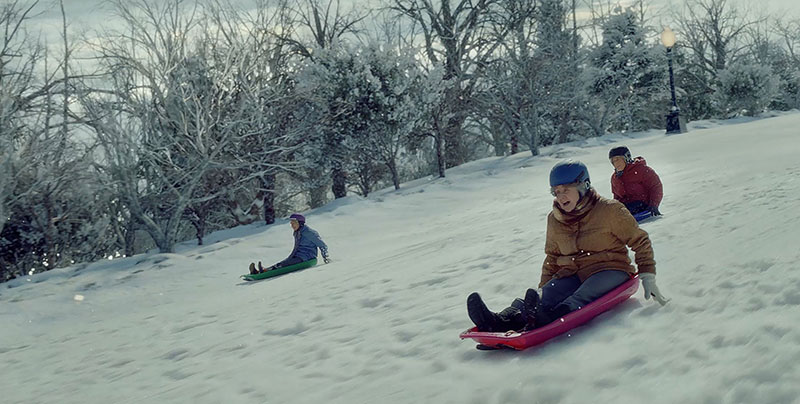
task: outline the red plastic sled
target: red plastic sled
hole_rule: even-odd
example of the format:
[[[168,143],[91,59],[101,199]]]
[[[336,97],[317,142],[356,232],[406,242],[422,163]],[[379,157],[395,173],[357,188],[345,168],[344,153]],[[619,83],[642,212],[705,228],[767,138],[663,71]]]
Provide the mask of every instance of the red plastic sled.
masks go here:
[[[479,343],[478,349],[499,349],[506,348],[521,350],[540,344],[585,323],[600,314],[625,301],[637,291],[639,286],[638,275],[629,280],[595,301],[576,311],[572,312],[545,326],[529,331],[519,332],[515,331],[499,332],[484,332],[478,331],[476,326],[460,334],[461,339],[472,339]]]

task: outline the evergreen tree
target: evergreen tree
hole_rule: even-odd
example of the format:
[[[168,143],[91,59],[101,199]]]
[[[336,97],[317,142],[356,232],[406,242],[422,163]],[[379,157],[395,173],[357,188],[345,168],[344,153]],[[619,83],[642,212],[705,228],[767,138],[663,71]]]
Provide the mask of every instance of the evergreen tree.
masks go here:
[[[534,14],[536,22],[535,50],[531,59],[526,63],[525,70],[527,76],[532,78],[531,89],[537,105],[533,113],[536,118],[533,123],[541,145],[566,142],[570,134],[574,132],[574,118],[573,113],[578,87],[574,80],[564,80],[563,77],[578,77],[578,63],[573,34],[566,28],[567,14],[568,10],[562,0],[543,0]],[[531,150],[537,149],[531,144]]]
[[[752,116],[763,112],[770,103],[774,101],[778,93],[779,87],[778,79],[773,75],[770,68],[761,64],[743,63],[733,63],[719,73],[719,88],[716,95],[722,110],[729,117],[743,115]]]
[[[638,23],[636,14],[631,8],[609,17],[603,25],[603,43],[591,52],[591,67],[588,73],[589,93],[597,97],[602,104],[597,107],[603,109],[608,119],[603,130],[639,130],[661,125],[661,112],[665,111],[667,103],[663,94],[667,94],[666,87],[666,63],[663,52],[663,48],[651,46],[646,42],[644,29]]]

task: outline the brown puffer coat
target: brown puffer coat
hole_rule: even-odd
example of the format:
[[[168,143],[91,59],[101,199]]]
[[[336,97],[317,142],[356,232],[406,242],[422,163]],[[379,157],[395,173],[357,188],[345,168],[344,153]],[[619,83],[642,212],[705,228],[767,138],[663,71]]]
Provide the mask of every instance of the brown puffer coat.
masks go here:
[[[620,270],[632,274],[636,273],[628,254],[628,246],[634,251],[636,264],[640,273],[655,273],[655,264],[654,255],[648,233],[639,228],[634,218],[622,203],[599,196],[594,189],[590,189],[572,212],[566,213],[555,203],[552,211],[547,217],[547,229],[545,249],[546,257],[543,264],[540,288],[553,278],[561,278],[577,274],[582,282],[594,273],[604,270]]]

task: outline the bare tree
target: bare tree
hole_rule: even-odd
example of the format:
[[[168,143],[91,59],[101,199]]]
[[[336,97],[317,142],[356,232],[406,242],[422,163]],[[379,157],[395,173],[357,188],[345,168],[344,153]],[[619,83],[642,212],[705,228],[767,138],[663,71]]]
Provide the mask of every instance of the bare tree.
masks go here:
[[[18,165],[23,162],[18,155],[18,147],[27,116],[30,112],[31,94],[36,93],[34,69],[41,60],[42,48],[26,36],[24,26],[38,2],[34,1],[27,6],[16,2],[4,4],[0,10],[0,27],[3,33],[0,44],[0,234],[8,218],[11,208],[20,196],[14,192],[17,181],[16,171],[24,169]]]
[[[591,0],[584,0],[584,6],[588,11],[589,15],[588,22],[581,27],[583,36],[588,42],[591,47],[597,47],[601,45],[603,41],[603,25],[608,17],[621,10],[619,2],[612,0],[599,1]]]
[[[2,188],[0,192],[0,233],[5,233],[3,245],[10,246],[11,254],[1,253],[0,261],[7,261],[19,271],[50,269],[76,260],[91,259],[103,254],[113,242],[106,239],[108,222],[94,211],[96,190],[89,175],[90,150],[74,139],[71,127],[75,124],[74,114],[70,109],[74,95],[73,81],[81,77],[72,74],[70,66],[72,49],[67,33],[67,19],[62,6],[63,40],[63,56],[53,59],[51,51],[25,36],[24,25],[37,2],[24,6],[16,2],[4,6],[0,15],[4,33],[0,56],[0,145],[0,164]]]
[[[533,18],[537,5],[535,0],[506,1],[502,24],[511,31],[502,44],[500,57],[492,62],[485,72],[485,78],[475,97],[476,115],[483,118],[476,121],[487,135],[485,141],[491,145],[498,156],[504,155],[509,145],[511,154],[517,153],[521,144],[528,144],[535,155],[538,145],[538,101],[541,96],[537,90],[537,84],[540,79],[538,60],[532,57],[532,52],[535,47],[536,24]]]
[[[782,108],[800,108],[800,19],[786,20],[778,19],[775,23],[775,33],[777,34],[776,47],[776,52],[782,53],[776,56],[778,60],[774,62],[776,66],[777,73],[781,76],[781,101],[780,103]]]
[[[689,0],[680,14],[676,18],[680,27],[681,45],[690,50],[693,56],[692,63],[699,67],[714,79],[718,72],[726,68],[729,64],[746,55],[747,45],[743,38],[748,28],[758,23],[760,19],[752,17],[741,11],[727,0]]]
[[[313,58],[313,48],[327,49],[344,37],[351,35],[357,36],[361,29],[359,25],[370,14],[369,10],[359,9],[352,5],[348,11],[343,8],[340,0],[285,0],[284,7],[288,7],[287,20],[283,21],[282,29],[278,38],[289,45],[299,54],[307,58]]]
[[[286,0],[283,4],[286,10],[279,29],[274,32],[285,47],[301,57],[310,60],[314,60],[314,49],[322,50],[330,48],[348,36],[357,40],[361,29],[360,25],[370,12],[353,4],[345,8],[340,0]],[[309,168],[304,180],[308,184],[309,198],[312,207],[320,206],[325,201],[327,192],[327,181],[321,180],[326,171],[330,169],[332,192],[336,199],[346,196],[347,173],[345,168],[347,159],[352,157],[342,146],[342,135],[334,128],[326,127],[323,121],[316,130],[322,135],[321,141],[326,151],[317,155],[318,161]]]
[[[787,20],[777,19],[775,26],[780,41],[787,53],[790,59],[794,62],[796,66],[800,66],[800,19]]]
[[[436,138],[437,155],[439,160],[439,175],[443,177],[446,166],[456,166],[468,160],[469,154],[465,147],[464,128],[473,99],[474,92],[480,81],[484,71],[508,32],[508,28],[498,24],[498,14],[502,15],[501,0],[461,0],[453,4],[448,0],[442,0],[436,4],[427,0],[393,0],[390,8],[407,17],[420,29],[426,56],[431,63],[444,65],[444,79],[452,83],[443,100],[440,117],[445,121],[436,124],[436,130],[441,132]],[[443,156],[439,149],[444,145]]]
[[[285,8],[280,7],[284,2],[261,1],[249,12],[237,11],[231,6],[219,3],[208,8],[206,20],[211,23],[205,29],[205,42],[209,57],[216,60],[215,65],[233,64],[230,74],[224,78],[233,93],[233,100],[227,107],[242,112],[244,118],[238,125],[238,132],[258,134],[237,143],[227,155],[240,163],[239,178],[229,186],[230,193],[236,193],[240,189],[250,187],[253,180],[257,182],[255,195],[261,200],[257,203],[251,203],[250,208],[258,206],[262,209],[265,222],[270,225],[275,222],[276,200],[282,192],[278,189],[278,176],[286,173],[297,175],[301,170],[300,163],[291,159],[292,153],[302,146],[301,135],[310,123],[302,115],[301,96],[297,95],[293,77],[294,73],[293,48],[284,35],[293,31],[293,21]],[[243,211],[234,201],[230,211],[237,212]]]
[[[109,33],[110,40],[96,45],[101,61],[110,72],[110,88],[83,99],[87,114],[87,123],[93,128],[106,159],[106,171],[114,181],[121,200],[152,238],[162,252],[171,252],[178,238],[182,220],[189,208],[218,198],[225,190],[217,188],[213,193],[204,192],[203,185],[212,171],[226,168],[223,157],[227,148],[240,139],[255,134],[238,132],[235,123],[242,117],[223,107],[230,101],[233,94],[218,85],[215,75],[226,76],[233,67],[233,63],[210,67],[202,55],[192,52],[192,36],[197,25],[196,8],[185,8],[181,0],[172,0],[160,7],[146,1],[116,2],[116,9],[126,25],[127,32]],[[198,228],[198,239],[202,241],[203,229]]]

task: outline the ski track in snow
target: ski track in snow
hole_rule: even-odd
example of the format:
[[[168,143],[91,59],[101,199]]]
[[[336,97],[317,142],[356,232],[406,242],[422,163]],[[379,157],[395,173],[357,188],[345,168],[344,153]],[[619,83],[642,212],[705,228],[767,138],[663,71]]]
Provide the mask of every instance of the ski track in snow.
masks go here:
[[[699,122],[688,133],[671,137],[652,132],[623,138],[618,135],[545,149],[543,157],[518,156],[482,160],[448,171],[448,178],[415,180],[396,193],[388,189],[364,199],[354,197],[308,213],[309,222],[330,244],[333,263],[256,283],[237,280],[251,261],[277,262],[291,250],[291,234],[284,222],[268,227],[252,225],[213,234],[207,246],[182,245],[175,254],[149,254],[57,270],[0,285],[0,356],[3,403],[222,403],[575,403],[579,402],[652,403],[800,403],[800,267],[800,166],[799,113],[737,124]],[[543,345],[520,352],[474,350],[474,342],[458,340],[458,333],[470,326],[464,303],[469,292],[480,291],[491,309],[500,310],[539,281],[546,216],[552,206],[547,185],[548,170],[559,158],[578,157],[588,164],[596,188],[603,196],[610,196],[608,148],[623,143],[646,158],[665,183],[664,216],[641,225],[650,233],[656,255],[659,287],[672,302],[662,308],[641,293],[580,328]]]

